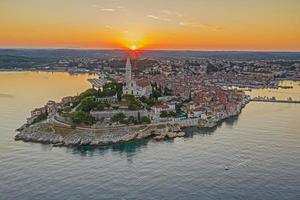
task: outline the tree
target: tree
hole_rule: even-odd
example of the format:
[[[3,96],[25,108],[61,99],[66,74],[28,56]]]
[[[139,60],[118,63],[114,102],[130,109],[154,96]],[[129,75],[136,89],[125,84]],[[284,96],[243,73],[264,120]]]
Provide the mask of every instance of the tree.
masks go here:
[[[89,96],[90,97],[85,97],[81,102],[80,107],[79,105],[79,110],[86,112],[88,112],[92,110],[93,108],[97,106],[96,101],[95,103],[94,98]]]
[[[160,116],[162,118],[172,118],[170,117],[174,118],[177,117],[177,113],[172,111],[169,112],[165,111],[161,111]]]
[[[169,117],[173,117],[173,118],[177,117],[177,113],[172,111],[168,113]]]
[[[118,113],[114,115],[111,119],[112,122],[119,122],[123,121],[126,117],[124,113]]]
[[[128,108],[130,110],[137,110],[142,109],[143,106],[141,102],[138,100],[132,95],[126,95],[128,94],[124,95],[123,94],[123,98],[127,100]]]
[[[128,107],[129,110],[139,110],[140,108],[139,104],[138,104],[135,102],[129,102]]]
[[[67,106],[63,108],[63,112],[66,113],[72,112],[70,111],[72,110],[70,106]]]
[[[166,111],[161,111],[160,116],[162,118],[167,118],[168,116],[168,112]]]
[[[43,113],[39,115],[34,121],[34,123],[36,123],[46,120],[48,115],[47,113]]]
[[[181,109],[183,105],[182,103],[178,103],[176,104],[175,105],[175,109],[177,114],[180,114],[181,113]]]
[[[141,97],[140,98],[139,100],[144,103],[151,107],[155,105],[159,105],[161,103],[159,101],[152,96],[150,94],[150,97],[143,97],[145,96]]]
[[[94,117],[93,117],[88,113],[81,111],[76,112],[70,113],[71,121],[72,119],[73,123],[78,124],[85,123],[83,124],[92,125],[96,121]]]
[[[128,124],[132,124],[136,122],[135,118],[132,116],[131,115],[128,119]]]
[[[97,108],[96,106],[97,111],[103,111],[105,108],[105,104],[101,102],[97,105]]]
[[[115,105],[111,107],[115,110],[118,110],[119,108],[119,106],[117,105]]]
[[[190,91],[189,97],[189,101],[192,101],[192,95]]]
[[[140,121],[141,115],[140,117],[140,112],[138,112],[138,121]]]
[[[143,124],[150,124],[151,122],[151,121],[148,117],[144,116],[140,118],[142,119],[139,121]]]
[[[172,90],[167,87],[164,87],[164,94],[165,96],[169,96],[173,95],[173,94]]]
[[[93,89],[89,89],[83,92],[79,95],[79,100],[81,100],[87,97],[96,96],[98,92],[97,90],[92,88]]]

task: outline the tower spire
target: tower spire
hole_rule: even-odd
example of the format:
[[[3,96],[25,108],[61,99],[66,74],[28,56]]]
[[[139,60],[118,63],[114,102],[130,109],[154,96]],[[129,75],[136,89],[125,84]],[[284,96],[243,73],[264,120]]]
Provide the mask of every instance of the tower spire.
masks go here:
[[[126,83],[130,82],[132,78],[131,75],[131,70],[132,66],[131,65],[130,58],[128,55],[126,63],[126,74],[125,75]]]

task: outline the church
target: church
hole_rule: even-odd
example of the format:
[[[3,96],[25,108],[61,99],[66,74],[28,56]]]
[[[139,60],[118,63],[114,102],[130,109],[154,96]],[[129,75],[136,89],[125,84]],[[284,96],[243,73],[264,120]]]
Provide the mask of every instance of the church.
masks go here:
[[[125,78],[126,84],[127,85],[123,86],[123,94],[128,94],[133,95],[137,97],[148,96],[150,96],[152,92],[152,88],[150,83],[149,81],[144,79],[134,80],[132,79],[131,70],[132,66],[131,65],[130,59],[128,56],[126,63],[126,69]]]

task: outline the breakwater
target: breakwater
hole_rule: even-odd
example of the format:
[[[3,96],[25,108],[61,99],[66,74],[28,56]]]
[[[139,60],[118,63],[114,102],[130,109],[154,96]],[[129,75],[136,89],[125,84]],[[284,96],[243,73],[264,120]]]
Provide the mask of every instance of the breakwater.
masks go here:
[[[252,99],[249,101],[256,102],[263,102],[278,103],[287,103],[300,104],[300,101],[290,100],[278,100],[264,99]]]

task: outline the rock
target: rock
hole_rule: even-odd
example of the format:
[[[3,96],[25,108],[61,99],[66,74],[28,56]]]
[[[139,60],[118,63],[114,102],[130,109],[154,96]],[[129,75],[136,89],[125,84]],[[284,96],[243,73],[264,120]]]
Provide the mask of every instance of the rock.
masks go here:
[[[166,137],[163,135],[158,135],[153,138],[156,140],[162,140]]]
[[[168,132],[167,135],[168,138],[173,138],[177,137],[177,134],[174,132]]]
[[[69,134],[64,138],[63,143],[68,146],[72,145],[76,145],[80,144],[81,140],[81,137],[79,135],[75,134],[71,134],[73,133]]]
[[[93,141],[95,140],[95,135],[85,134],[81,134],[81,138],[80,145],[88,145]]]
[[[187,134],[186,133],[181,131],[177,133],[177,137],[183,137]]]

